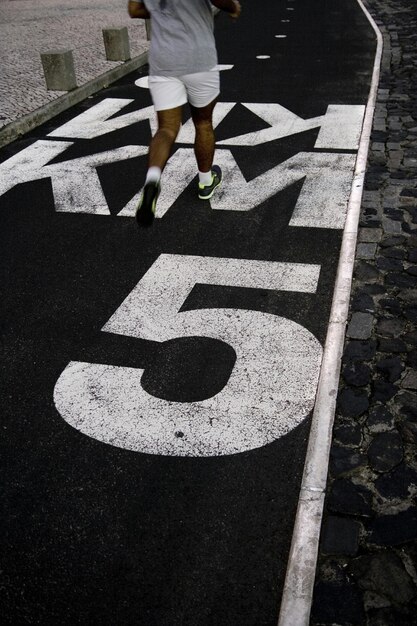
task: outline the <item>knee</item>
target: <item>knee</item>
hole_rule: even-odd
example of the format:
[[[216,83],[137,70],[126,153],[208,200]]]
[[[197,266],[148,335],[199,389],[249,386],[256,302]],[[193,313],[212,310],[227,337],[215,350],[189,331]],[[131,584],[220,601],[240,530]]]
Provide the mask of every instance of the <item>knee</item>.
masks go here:
[[[194,123],[196,131],[205,132],[212,132],[213,130],[212,120],[210,119],[203,119],[205,120],[194,121]]]
[[[179,132],[180,128],[180,123],[176,124],[173,124],[160,126],[158,130],[158,132],[164,134],[170,141],[174,142]]]

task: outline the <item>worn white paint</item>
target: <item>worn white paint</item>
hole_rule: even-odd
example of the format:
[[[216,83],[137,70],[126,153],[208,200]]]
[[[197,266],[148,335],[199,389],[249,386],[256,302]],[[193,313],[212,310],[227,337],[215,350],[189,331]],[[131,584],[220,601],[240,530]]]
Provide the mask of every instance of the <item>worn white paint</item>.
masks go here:
[[[147,146],[127,146],[83,157],[76,158],[54,164],[46,164],[51,160],[64,152],[73,143],[65,142],[39,140],[0,165],[0,195],[17,184],[45,178],[51,178],[56,210],[60,212],[67,212],[106,215],[110,214],[107,202],[103,192],[96,168],[102,165],[121,161],[143,155],[147,153]]]
[[[230,152],[221,150],[216,152],[216,161],[224,170],[225,183],[211,199],[211,208],[218,210],[247,211],[256,207],[277,193],[305,177],[302,189],[297,200],[290,226],[343,229],[355,160],[354,155],[345,154],[301,152],[257,177],[247,182],[233,156]]]
[[[55,201],[55,207],[57,211],[66,212],[73,212],[106,215],[110,213],[106,199],[104,195],[96,168],[103,165],[122,161],[147,154],[147,147],[134,145],[119,148],[63,162],[59,164],[46,166],[51,178]]]
[[[161,188],[161,192],[157,202],[156,213],[156,218],[162,218],[197,175],[197,169],[196,162],[193,150],[188,148],[179,148],[169,160],[164,171],[164,176]],[[142,194],[142,188],[127,204],[118,215],[121,217],[134,217],[139,200]],[[197,181],[196,183],[196,194],[197,192]]]
[[[223,169],[224,184],[217,190],[210,201],[211,208],[215,210],[236,211],[250,211],[289,186],[305,178],[302,189],[298,197],[290,223],[290,226],[339,229],[343,228],[349,196],[355,159],[354,155],[326,153],[300,153],[250,181],[246,181],[232,153],[228,150],[218,150],[214,160]],[[162,218],[196,176],[197,170],[193,149],[181,148],[169,159],[164,175],[164,181],[157,205],[156,218]],[[133,217],[141,193],[139,191],[118,215],[125,217]]]
[[[19,152],[0,164],[0,196],[16,185],[30,181],[49,177],[51,172],[46,168],[46,164],[61,154],[74,143],[60,141],[52,142],[43,140],[39,140]]]
[[[134,100],[130,99],[116,98],[106,98],[53,131],[47,136],[54,137],[62,137],[78,139],[92,139],[129,126],[138,122],[148,120],[151,128],[153,134],[157,127],[156,115],[153,106],[149,106],[117,117],[113,117]]]
[[[365,110],[365,105],[329,105],[325,114],[321,120],[319,133],[314,147],[318,149],[333,149],[358,150]]]
[[[301,191],[298,197],[289,225],[299,227],[343,229],[345,222],[351,188],[353,171],[356,159],[355,155],[347,154],[322,153],[318,154],[300,153],[294,160],[302,170],[307,167],[307,163],[302,163],[302,154],[311,165]]]
[[[142,78],[136,80],[134,84],[138,87],[146,89],[149,89],[149,80],[148,82],[149,76],[147,75],[143,77],[140,77]]]
[[[290,291],[309,293],[315,293],[321,266],[311,264],[274,262],[227,258],[184,255],[163,254],[159,257],[103,328],[107,332],[154,340],[163,341],[175,335],[177,327],[176,315],[195,284],[209,284]]]
[[[301,227],[343,228],[355,156],[344,154],[302,152],[252,180],[246,181],[230,150],[217,149],[216,160],[224,171],[225,184],[213,196],[211,207],[216,210],[249,211],[296,181],[306,178],[289,225]],[[74,212],[108,215],[109,211],[100,183],[96,168],[101,165],[116,162],[146,154],[147,146],[127,146],[54,164],[47,164],[71,146],[71,142],[41,140],[33,144],[0,165],[0,195],[17,184],[42,178],[51,177],[57,211]],[[272,103],[243,103],[246,108],[271,126],[267,129],[234,137],[218,142],[218,146],[235,145],[251,146],[319,127],[319,131],[315,147],[322,149],[353,149],[357,146],[363,117],[363,106],[329,105],[325,115],[305,120],[280,105]],[[51,133],[51,136],[65,136],[75,138],[91,139],[138,122],[147,120],[153,133],[157,127],[153,106],[115,117],[133,100],[128,99],[108,98],[82,113]],[[157,207],[157,216],[162,218],[197,174],[193,150],[180,148],[169,161],[165,170],[162,191]],[[221,101],[215,109],[213,121],[215,128],[224,120],[237,103]],[[194,142],[194,124],[189,120],[180,131],[177,143],[190,144]],[[139,191],[118,215],[133,216],[140,196]]]
[[[138,87],[146,89],[149,89],[149,80],[148,82],[149,76],[147,75],[143,77],[140,77],[142,78],[136,80],[134,84]]]
[[[254,146],[285,137],[316,127],[320,125],[320,118],[315,118],[306,121],[279,104],[273,103],[242,103],[246,108],[270,125],[270,128],[263,129],[259,131],[254,131],[216,142],[218,146],[227,145],[250,145]]]
[[[284,435],[301,423],[313,406],[322,349],[320,344],[311,333],[293,321],[266,313],[235,309],[205,309],[178,312],[195,284],[200,283],[310,292],[316,289],[319,266],[162,254],[104,327],[104,331],[160,341],[187,336],[207,336],[226,342],[234,348],[237,359],[227,384],[222,391],[207,400],[189,403],[172,402],[151,396],[141,387],[140,380],[144,370],[81,362],[71,362],[57,381],[54,397],[57,408],[65,420],[82,432],[105,443],[145,453],[181,456],[215,456],[233,454],[263,446]]]
[[[319,133],[315,147],[323,149],[346,149],[357,150],[364,113],[364,107],[360,105],[329,105],[325,115],[312,118],[305,120],[279,104],[273,103],[242,103],[245,107],[272,127],[240,135],[217,142],[217,145],[258,145],[286,137],[315,128],[321,127],[323,131]]]
[[[279,104],[273,103],[241,103],[251,112],[270,125],[270,128],[244,134],[219,141],[217,145],[257,145],[320,127],[320,131],[314,148],[357,150],[364,112],[364,105],[329,105],[324,115],[305,120]],[[152,134],[157,130],[156,116],[152,106],[122,115],[115,116],[132,101],[131,99],[107,98],[50,133],[50,137],[58,137],[90,139],[121,129],[138,122],[148,120]],[[213,119],[215,128],[227,116],[236,103],[221,102],[215,107]],[[178,139],[179,143],[194,143],[193,121],[189,120],[181,131]]]
[[[223,170],[225,183],[212,198],[211,207],[216,210],[249,211],[288,186],[306,177],[303,187],[296,204],[290,224],[294,226],[305,226],[327,228],[343,228],[354,160],[354,155],[323,153],[301,153],[248,182],[244,177],[230,150],[217,150],[216,160]],[[147,146],[128,146],[48,165],[50,160],[61,154],[70,146],[71,142],[52,142],[40,140],[0,165],[0,193],[4,193],[16,184],[51,177],[56,209],[62,212],[79,212],[105,215],[110,213],[97,172],[97,167],[147,154]],[[197,171],[193,149],[180,147],[168,163],[165,172],[161,195],[157,207],[157,217],[162,217],[196,176]],[[133,216],[140,195],[140,191],[118,215],[122,216]]]
[[[232,64],[220,64],[216,66],[219,71],[225,71],[230,70],[234,68],[234,65]]]

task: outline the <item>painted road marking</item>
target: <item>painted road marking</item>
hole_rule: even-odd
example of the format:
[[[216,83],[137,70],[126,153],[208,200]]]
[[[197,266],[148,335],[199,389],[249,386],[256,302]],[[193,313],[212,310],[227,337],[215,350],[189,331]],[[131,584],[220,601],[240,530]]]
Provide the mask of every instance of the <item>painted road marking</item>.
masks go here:
[[[293,321],[268,313],[236,309],[208,309],[178,312],[195,283],[255,288],[315,292],[320,267],[256,261],[201,257],[161,255],[102,331],[161,342],[188,336],[206,336],[223,341],[233,347],[238,358],[227,384],[219,393],[199,402],[180,403],[154,397],[141,386],[143,369],[74,361],[70,362],[57,381],[54,395],[57,408],[66,421],[89,436],[113,445],[146,453],[185,456],[211,456],[233,454],[265,445],[282,436],[301,423],[313,407],[322,350],[318,341],[309,331]],[[361,105],[329,105],[325,114],[305,120],[277,103],[242,103],[246,108],[269,126],[265,129],[229,138],[219,142],[216,158],[229,184],[211,199],[211,209],[219,211],[249,211],[298,181],[304,180],[290,220],[290,226],[343,229],[356,156],[335,150],[357,150],[364,109]],[[38,140],[0,165],[0,194],[22,182],[50,177],[57,211],[110,215],[97,172],[97,167],[145,155],[148,146],[127,146],[50,164],[52,160],[63,156],[73,141]],[[50,138],[93,139],[140,122],[148,122],[152,133],[157,125],[153,106],[117,116],[133,99],[107,98],[50,133]],[[255,146],[317,128],[318,132],[314,148],[331,152],[300,152],[249,181],[244,178],[234,154],[224,146]],[[173,155],[166,166],[166,179],[173,182],[164,186],[157,206],[157,217],[162,218],[196,176],[194,149],[181,147]],[[236,102],[222,102],[215,108],[214,127],[218,126],[236,106]],[[192,144],[194,140],[193,124],[189,119],[179,134],[178,143]],[[122,216],[133,216],[138,199],[137,193],[118,214]]]
[[[247,211],[256,207],[280,191],[305,177],[305,181],[296,203],[290,225],[323,228],[343,228],[355,159],[354,155],[331,153],[299,153],[249,182],[245,179],[232,153],[228,150],[218,150],[216,159],[228,177],[228,183],[211,201],[211,206],[214,210]],[[56,210],[62,212],[110,215],[110,211],[100,183],[96,168],[102,165],[147,155],[147,146],[128,146],[48,165],[48,161],[62,154],[73,143],[69,142],[51,142],[40,140],[0,165],[0,195],[20,183],[43,178],[51,178]],[[157,217],[162,218],[195,177],[194,153],[192,149],[179,148],[167,164],[166,172],[170,175],[171,184],[164,185],[157,207]],[[123,217],[134,216],[134,208],[140,192],[118,214]]]
[[[205,336],[222,341],[233,347],[237,357],[228,382],[221,392],[203,401],[184,403],[174,402],[155,397],[146,392],[140,383],[144,369],[71,361],[57,381],[54,393],[55,406],[66,421],[86,435],[112,445],[144,453],[177,456],[218,456],[234,454],[263,446],[286,434],[301,423],[313,408],[322,352],[321,344],[309,331],[293,321],[268,313],[238,309],[215,308],[179,311],[195,284],[204,284],[315,293],[321,267],[312,265],[224,258],[162,254],[152,266],[102,329],[106,332],[161,342],[181,337]]]
[[[321,127],[315,148],[357,150],[365,107],[361,105],[329,105],[324,115],[305,120],[279,104],[273,103],[243,103],[241,104],[271,127],[263,130],[238,136],[217,142],[216,146],[229,145],[239,145],[254,146],[315,128]],[[48,136],[73,139],[91,139],[129,126],[138,122],[148,120],[153,134],[157,128],[156,116],[152,105],[133,112],[115,117],[123,108],[132,103],[133,99],[107,98],[51,132]],[[215,127],[224,119],[237,103],[220,102],[216,106],[214,114]],[[179,136],[178,142],[193,143],[195,136],[188,132]]]
[[[316,128],[321,128],[314,148],[341,150],[357,150],[365,109],[363,105],[329,105],[324,115],[305,120],[279,104],[271,103],[242,103],[242,105],[271,127],[261,130],[236,136],[217,142],[216,146],[231,145],[255,146]],[[154,108],[150,106],[118,117],[113,117],[134,100],[130,99],[107,98],[100,102],[50,133],[48,136],[72,139],[92,139],[129,126],[141,121],[148,121],[152,132],[156,132],[157,124]],[[214,127],[218,126],[238,103],[235,102],[219,102],[215,109],[213,119]],[[194,143],[194,136],[191,132],[192,122],[188,121],[180,132],[178,143]],[[35,170],[34,164],[28,163],[29,159],[23,157],[31,147],[20,151],[21,157],[19,168],[29,168],[31,172]],[[47,162],[43,156],[36,158],[40,168]],[[0,167],[1,172],[8,165],[6,160]],[[19,181],[19,172],[16,172],[16,185]],[[27,182],[23,175],[20,182]],[[52,152],[56,149],[51,147]]]
[[[73,144],[69,142],[39,140],[0,165],[0,196],[19,183],[46,178],[51,179],[55,203],[55,207],[58,212],[85,213],[99,215],[111,215],[108,206],[97,172],[96,168],[102,165],[126,160],[147,154],[148,147],[133,145],[119,148],[54,164],[47,165],[48,162],[60,155]]]
[[[349,154],[301,152],[248,182],[243,175],[232,153],[228,150],[219,150],[216,154],[216,162],[222,169],[227,182],[210,201],[210,205],[213,210],[246,212],[255,208],[284,189],[301,180],[305,179],[296,203],[290,223],[291,226],[302,227],[342,229],[344,224],[351,186],[355,157]],[[157,206],[156,217],[162,218],[192,181],[195,177],[195,158],[193,149],[180,148],[171,158],[166,167],[166,180],[170,182],[162,187]],[[141,192],[140,190],[118,215],[124,217],[133,217]]]
[[[194,151],[190,149],[179,148],[168,161],[164,171],[164,178],[170,184],[163,184],[161,190],[156,209],[156,218],[162,218],[173,205],[193,180],[196,176]],[[142,194],[142,188],[126,205],[118,214],[121,217],[134,217],[139,200]]]
[[[218,210],[248,211],[255,208],[280,191],[305,178],[290,221],[290,226],[343,229],[351,185],[355,156],[347,154],[301,152],[248,182],[244,178],[232,154],[225,151],[217,153],[217,161],[224,169],[228,177],[227,192],[224,187],[212,198],[211,207]]]
[[[314,147],[322,149],[347,150],[357,150],[362,126],[365,107],[361,105],[329,105],[324,115],[305,120],[279,104],[271,103],[242,103],[246,108],[271,126],[262,130],[233,137],[219,142],[215,145],[238,145],[251,146],[258,145],[286,137],[312,129],[320,127],[319,135]]]
[[[133,99],[113,98],[107,98],[72,119],[68,122],[49,133],[48,137],[61,137],[77,139],[92,139],[129,126],[138,122],[148,120],[153,134],[157,129],[157,121],[153,106],[149,106],[118,117],[111,117],[118,113],[125,107],[133,102]]]
[[[130,589],[123,572],[111,582],[128,622],[139,613],[155,616],[155,607],[167,607],[166,618],[202,619],[209,614],[236,624],[275,622],[306,439],[310,426],[309,418],[270,445],[239,455],[233,453],[248,445],[262,445],[280,424],[280,405],[274,418],[267,412],[259,435],[244,398],[229,392],[235,367],[225,354],[236,354],[239,361],[264,355],[267,384],[252,396],[254,404],[268,403],[269,378],[281,365],[298,368],[290,347],[319,356],[318,340],[324,341],[341,237],[341,230],[309,230],[287,227],[308,177],[249,213],[210,211],[208,203],[194,206],[190,187],[169,215],[150,232],[137,234],[134,223],[116,218],[115,214],[137,189],[132,178],[146,168],[146,156],[97,168],[113,216],[51,214],[50,183],[29,184],[3,198],[7,227],[22,234],[12,266],[16,294],[7,294],[7,309],[16,308],[11,341],[25,346],[18,372],[26,374],[15,398],[10,398],[12,438],[18,446],[11,472],[25,493],[37,493],[33,519],[29,526],[24,502],[11,520],[35,538],[41,531],[48,549],[41,568],[21,576],[33,599],[39,596],[38,580],[59,580],[42,591],[44,599],[68,610],[67,597],[81,571],[86,582],[83,606],[93,614],[117,615],[117,607],[106,592],[109,571],[124,560],[128,546]],[[282,293],[272,283],[270,291],[261,291],[254,277],[252,287],[233,286],[237,269],[228,286],[215,285],[228,270],[206,271],[211,284],[194,287],[179,310],[164,304],[163,293],[167,286],[160,270],[154,274],[162,307],[173,315],[155,319],[155,337],[167,326],[179,339],[150,340],[114,334],[102,326],[117,308],[122,325],[127,315],[119,307],[128,292],[144,280],[162,252],[322,264],[318,292]],[[283,105],[294,101],[294,111],[304,117],[325,116],[327,103],[363,102],[367,75],[355,76],[356,61],[371,46],[364,32],[345,64],[346,54],[340,57],[338,81],[327,71],[330,52],[339,49],[337,36],[326,39],[326,56],[315,35],[326,37],[318,25],[290,35],[297,44],[280,66]],[[232,155],[247,183],[301,153],[346,155],[346,148],[337,148],[337,131],[319,141],[333,142],[336,147],[313,148],[323,125],[319,124],[303,135],[269,144],[220,145],[217,152]],[[32,173],[74,156],[83,156],[133,141],[127,137],[137,128],[135,143],[147,144],[151,118],[110,135],[113,120],[151,101],[145,91],[124,82],[109,92],[136,100],[103,122],[97,141],[50,135],[49,144],[68,145],[51,161],[31,163]],[[278,75],[275,63],[261,65],[271,75],[260,80],[254,52],[250,53],[253,62],[235,68],[236,81],[224,81],[225,99],[276,101],[269,88]],[[163,369],[182,384],[180,359],[188,355],[197,377],[177,393],[162,395],[162,380],[156,376],[152,394],[146,384],[157,357],[171,341],[179,358]],[[29,471],[45,453],[54,468],[66,527],[86,531],[62,537],[51,522],[49,493],[41,488],[45,473]],[[218,320],[223,338],[194,341],[213,347],[225,387],[205,385],[197,367],[206,357],[184,347],[194,343],[181,332],[219,332]],[[260,119],[251,124],[254,112],[238,102],[223,119],[221,139],[273,126]],[[229,403],[242,412],[248,439],[241,442],[234,423],[207,421],[201,406],[211,393],[225,413]],[[312,551],[316,541],[303,517],[300,533],[309,540],[296,554],[296,572],[307,562],[314,571]],[[31,312],[40,320],[55,348],[43,357],[43,368],[35,367],[51,342],[27,334],[27,319]],[[158,421],[157,409],[149,411],[150,439],[143,438],[138,399],[146,407],[160,401],[168,435]],[[277,377],[277,403],[288,386],[296,394],[301,374],[296,370]],[[173,609],[171,576],[164,577],[167,562],[173,564],[172,574],[187,583]],[[201,415],[195,420],[188,392],[196,388]],[[61,418],[51,399],[57,379],[56,397],[68,413],[68,422]],[[158,452],[159,447],[180,458],[133,453],[133,447]],[[273,22],[266,24],[271,40],[280,29],[281,5]],[[229,579],[235,580],[234,592],[217,601]],[[183,423],[169,422],[168,398]],[[57,269],[39,273],[46,255]],[[72,540],[75,536],[86,557],[81,564]],[[11,148],[12,152],[38,139],[32,135]],[[230,32],[221,32],[223,48],[230,50]],[[234,454],[206,459],[180,455]],[[302,380],[317,365],[305,362]],[[10,544],[9,561],[15,574],[14,546]],[[241,544],[250,546],[251,560],[242,555]],[[336,17],[349,10],[349,3],[340,3]],[[306,592],[304,575],[293,587]],[[269,356],[270,336],[276,337],[274,354]],[[300,80],[293,80],[292,62],[297,65]],[[310,395],[306,393],[306,403],[298,413],[309,410]],[[28,237],[43,246],[24,246]],[[135,579],[146,585],[135,594]],[[313,1],[307,7],[312,18],[316,16]],[[193,444],[193,426],[202,429]],[[221,562],[221,577],[211,576]],[[190,150],[192,144],[181,144],[177,149]],[[308,121],[294,118],[301,129]],[[39,299],[38,282],[46,292]],[[187,267],[200,266],[187,258]],[[254,341],[246,337],[255,327]],[[256,613],[247,614],[248,601]],[[345,34],[339,20],[333,24]],[[244,36],[254,34],[251,24]],[[266,530],[254,535],[253,528]]]
[[[301,152],[250,181],[245,179],[233,154],[223,146],[255,146],[319,127],[314,148],[324,150],[357,150],[364,110],[362,105],[329,105],[324,115],[305,120],[279,104],[271,103],[241,103],[251,112],[269,125],[266,129],[228,138],[218,142],[216,159],[229,181],[211,201],[211,209],[229,211],[247,211],[255,208],[279,192],[305,177],[305,181],[296,204],[290,226],[343,229],[355,160],[354,154]],[[118,162],[147,154],[148,146],[132,145],[50,164],[53,159],[63,155],[73,142],[38,140],[0,165],[0,196],[17,184],[44,178],[51,178],[56,210],[62,212],[111,215],[97,172],[97,166]],[[157,123],[153,107],[149,106],[130,113],[113,117],[134,100],[118,98],[107,98],[50,133],[49,137],[63,137],[73,139],[92,139],[127,127],[140,121],[148,122],[153,133]],[[157,217],[162,218],[195,177],[195,161],[192,149],[178,148],[167,164],[165,179],[171,183],[164,185],[157,209]],[[213,122],[215,127],[225,120],[237,103],[220,101],[215,110]],[[179,133],[178,143],[192,144],[194,140],[194,125],[189,119]],[[141,192],[139,191],[118,214],[123,217],[132,217]]]

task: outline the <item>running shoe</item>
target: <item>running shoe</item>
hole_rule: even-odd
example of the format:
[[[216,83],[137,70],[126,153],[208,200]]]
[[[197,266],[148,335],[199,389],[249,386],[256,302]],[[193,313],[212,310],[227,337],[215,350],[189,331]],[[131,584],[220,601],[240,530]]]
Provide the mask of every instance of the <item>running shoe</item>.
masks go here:
[[[199,182],[198,189],[198,195],[199,199],[206,200],[210,199],[213,194],[215,189],[221,184],[222,178],[222,172],[220,167],[216,165],[213,165],[211,170],[212,174],[212,181],[210,185],[204,185]]]
[[[141,199],[136,210],[136,220],[139,226],[144,227],[150,227],[152,224],[154,219],[156,208],[156,204],[160,191],[160,186],[159,182],[149,182],[144,187]]]

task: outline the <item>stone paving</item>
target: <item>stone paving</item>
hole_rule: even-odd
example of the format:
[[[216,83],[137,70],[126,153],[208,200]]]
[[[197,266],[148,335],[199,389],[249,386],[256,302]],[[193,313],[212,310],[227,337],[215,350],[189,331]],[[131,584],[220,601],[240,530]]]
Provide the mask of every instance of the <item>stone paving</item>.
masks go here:
[[[128,26],[131,56],[136,56],[148,49],[144,20],[132,20],[127,13],[127,0],[35,0],[0,0],[0,128],[62,95],[62,91],[47,91],[39,53],[54,49],[68,48],[73,50],[75,70],[78,87],[121,63],[106,60],[102,32],[103,28]]]
[[[336,625],[409,626],[417,624],[417,273],[417,12],[415,0],[369,0],[367,4],[384,37],[384,51],[361,216],[351,303],[351,316],[347,330],[330,462],[328,486],[311,622],[312,626]]]

